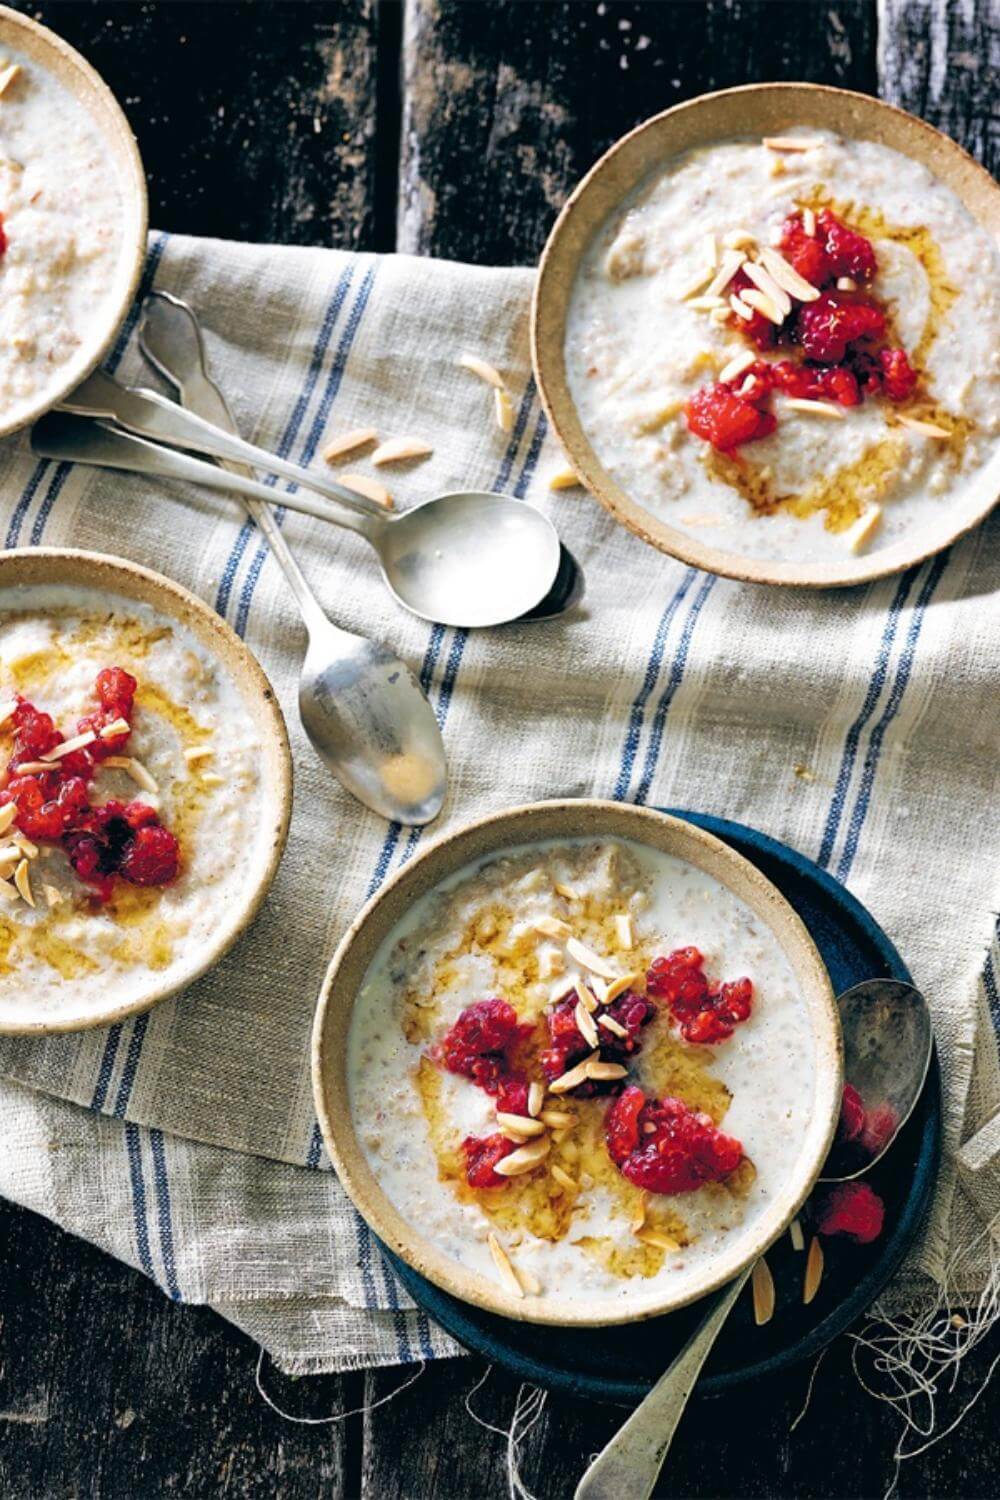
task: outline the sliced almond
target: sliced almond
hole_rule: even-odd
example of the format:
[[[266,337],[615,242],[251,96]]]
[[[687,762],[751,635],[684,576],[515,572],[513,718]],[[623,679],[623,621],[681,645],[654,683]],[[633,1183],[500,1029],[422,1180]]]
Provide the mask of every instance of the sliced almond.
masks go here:
[[[579,1183],[567,1172],[558,1164],[553,1164],[550,1169],[551,1174],[553,1178],[561,1187],[574,1194],[579,1192]]]
[[[222,786],[225,782],[225,778],[214,772],[204,772],[198,778],[201,785],[209,787]]]
[[[599,1046],[600,1040],[596,1026],[591,1016],[579,999],[574,1010],[574,1018],[577,1028],[589,1046],[595,1048]]]
[[[3,70],[0,74],[0,96],[2,96],[13,82],[20,76],[22,70],[20,64],[16,63],[12,63]]]
[[[755,1324],[762,1326],[772,1319],[775,1308],[775,1289],[773,1277],[765,1259],[762,1257],[755,1263],[752,1274],[752,1290]]]
[[[548,480],[548,489],[553,490],[562,490],[581,486],[582,482],[574,470],[567,465],[551,473]]]
[[[618,947],[624,950],[630,950],[634,945],[634,938],[633,925],[631,913],[615,913],[614,922]]]
[[[6,723],[13,715],[17,709],[18,703],[16,699],[8,700],[0,704],[0,727]]]
[[[634,971],[622,976],[609,985],[603,997],[603,1003],[610,1004],[628,989],[637,987],[646,979],[642,971]]]
[[[24,855],[29,859],[37,857],[39,850],[38,846],[25,836],[19,832],[15,831],[12,835],[13,841],[21,850]]]
[[[462,353],[457,362],[460,366],[475,374],[482,380],[499,390],[504,389],[504,381],[496,368],[478,356],[468,353]]]
[[[595,975],[591,975],[589,982],[589,986],[592,990],[597,1001],[602,1004],[607,1003],[608,998],[609,988],[606,982]]]
[[[782,153],[799,153],[811,150],[820,143],[816,140],[812,140],[805,138],[780,136],[764,137],[761,143],[769,150]]]
[[[687,301],[702,289],[713,276],[716,268],[714,263],[710,264],[705,263],[696,269],[692,268],[691,273],[686,280],[682,282],[676,294],[679,301]]]
[[[603,1027],[612,1034],[623,1039],[627,1039],[629,1035],[628,1030],[612,1016],[603,1013],[598,1019],[597,1024]]]
[[[797,397],[788,397],[785,402],[785,408],[822,417],[831,420],[845,420],[844,408],[836,404],[819,400]]]
[[[356,451],[377,440],[377,430],[371,426],[351,430],[331,440],[322,450],[322,457],[329,464],[333,464],[348,454]]]
[[[544,915],[531,922],[533,930],[545,936],[558,939],[564,939],[570,937],[572,929],[568,923],[561,919],[553,916]]]
[[[718,376],[719,382],[724,384],[734,380],[755,363],[757,357],[756,351],[748,349],[739,352],[724,365]]]
[[[803,1302],[807,1305],[813,1300],[818,1290],[822,1278],[824,1267],[824,1255],[820,1240],[814,1236],[810,1243],[806,1264],[803,1287]]]
[[[733,312],[744,321],[749,321],[753,315],[753,310],[738,295],[732,295],[729,299],[729,304]]]
[[[743,252],[739,250],[727,249],[722,256],[718,270],[705,290],[705,296],[720,296],[729,283],[744,263],[746,257]]]
[[[847,276],[842,276],[837,278],[836,283],[836,289],[844,291],[853,291],[857,290],[857,282],[853,277]]]
[[[709,321],[716,326],[722,326],[726,324],[730,315],[727,304],[723,302],[719,307],[713,308],[709,315]]]
[[[590,1062],[599,1058],[599,1053],[595,1051],[586,1059],[549,1084],[549,1092],[555,1095],[565,1093],[586,1081],[590,1075],[588,1069]]]
[[[718,250],[715,234],[709,233],[705,238],[703,245],[703,252],[706,263],[711,264],[714,268],[718,261]]]
[[[575,979],[574,984],[574,990],[578,998],[578,1002],[590,1016],[598,1009],[598,1002],[595,996],[588,986],[580,979]],[[596,1041],[591,1045],[597,1045]]]
[[[31,907],[36,905],[30,882],[30,868],[28,859],[24,857],[18,865],[14,873],[14,883],[18,892]]]
[[[819,290],[799,274],[789,262],[773,247],[763,247],[760,251],[760,261],[776,282],[786,293],[802,302],[812,302],[820,296]]]
[[[491,1232],[487,1236],[487,1243],[495,1266],[501,1281],[507,1291],[518,1299],[523,1299],[524,1291],[510,1260],[495,1234]]]
[[[535,1296],[540,1295],[542,1288],[540,1281],[532,1272],[526,1269],[515,1267],[515,1273],[526,1294]]]
[[[934,438],[945,439],[951,436],[950,432],[936,424],[926,420],[917,418],[901,413],[896,413],[898,422],[906,427],[923,435]]]
[[[211,758],[215,752],[213,746],[204,745],[186,748],[183,752],[184,759],[190,764],[203,759]]]
[[[554,891],[568,901],[574,902],[580,899],[580,894],[577,889],[563,882],[556,881],[554,884]]]
[[[576,1124],[577,1118],[574,1114],[562,1111],[550,1109],[543,1109],[540,1113],[539,1117],[545,1125],[556,1130],[567,1130]]]
[[[754,284],[779,310],[786,318],[791,311],[792,305],[789,295],[776,281],[763,264],[748,260],[743,267],[744,273]]]
[[[17,888],[5,878],[0,878],[0,898],[8,902],[16,902],[19,898]]]
[[[561,949],[549,948],[542,952],[539,962],[539,978],[544,979],[555,978],[565,973],[565,960]]]
[[[51,762],[38,760],[40,761],[26,761],[19,763],[16,769],[18,774],[25,775],[34,775],[53,772],[53,766]]]
[[[640,1194],[636,1213],[630,1224],[630,1231],[634,1234],[638,1234],[644,1227],[648,1205],[648,1191],[642,1190]]]
[[[540,1116],[544,1102],[545,1090],[544,1085],[534,1080],[529,1086],[527,1106],[530,1118],[536,1118]]]
[[[613,981],[617,976],[615,969],[605,960],[584,944],[574,937],[568,937],[566,945],[567,951],[572,959],[590,972],[608,980]]]
[[[76,751],[85,748],[96,741],[98,735],[92,730],[88,730],[60,743],[42,757],[43,761],[50,763],[55,762]]]
[[[881,523],[883,513],[881,505],[874,503],[867,508],[853,525],[844,535],[846,543],[852,552],[858,553],[878,528]]]
[[[105,766],[125,770],[134,782],[148,792],[155,793],[159,791],[159,786],[149,771],[136,758],[128,756],[108,756],[103,763]]]
[[[499,1175],[512,1177],[528,1172],[540,1164],[549,1153],[551,1146],[549,1136],[545,1135],[516,1150],[496,1163],[494,1169]]]
[[[752,309],[760,312],[770,321],[776,325],[780,325],[784,320],[785,315],[772,298],[757,287],[744,289],[741,295],[743,303]]]
[[[386,509],[393,509],[393,499],[389,491],[375,480],[352,472],[338,475],[338,482],[344,487],[361,496],[370,500]]]
[[[497,1110],[496,1115],[497,1123],[504,1129],[526,1137],[535,1137],[544,1134],[546,1128],[544,1124],[537,1119]]]
[[[642,1228],[636,1232],[636,1237],[643,1243],[670,1253],[679,1251],[681,1247],[678,1241],[664,1232],[653,1229]]]
[[[42,888],[48,907],[53,908],[63,904],[65,899],[62,893],[56,888],[49,884],[43,884]]]
[[[713,312],[725,306],[724,299],[717,295],[702,294],[688,299],[686,305],[693,310],[705,312]]]
[[[627,1076],[627,1069],[620,1064],[597,1061],[588,1061],[585,1065],[588,1078],[598,1081],[613,1081]]]
[[[549,998],[549,1003],[554,1005],[569,997],[572,992],[572,987],[567,987],[567,982],[563,978],[559,983],[552,987]]]
[[[810,237],[815,237],[817,226],[815,213],[811,208],[805,207],[802,211],[802,223],[805,234]]]
[[[513,429],[515,418],[514,406],[510,396],[506,390],[497,388],[494,392],[494,412],[497,425],[503,433],[510,433]]]
[[[375,466],[406,461],[430,456],[433,452],[433,447],[420,439],[410,438],[389,439],[372,453],[370,461]]]
[[[802,1252],[805,1247],[804,1236],[801,1224],[799,1218],[794,1218],[789,1226],[789,1234],[792,1242],[793,1248],[796,1252]]]
[[[17,815],[17,808],[15,803],[11,802],[0,806],[0,835],[6,833],[14,822]]]
[[[723,244],[728,248],[736,250],[745,249],[756,245],[756,238],[749,230],[739,228],[728,232],[723,237]]]

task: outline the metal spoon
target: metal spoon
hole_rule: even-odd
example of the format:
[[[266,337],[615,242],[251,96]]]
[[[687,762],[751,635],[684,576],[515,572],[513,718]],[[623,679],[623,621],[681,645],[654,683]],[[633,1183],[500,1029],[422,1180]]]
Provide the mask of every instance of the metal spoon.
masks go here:
[[[927,1002],[916,988],[896,980],[876,979],[861,983],[838,997],[845,1051],[845,1076],[858,1090],[867,1107],[869,1101],[892,1108],[896,1121],[860,1172],[884,1155],[911,1114],[921,1094],[932,1055],[933,1041]],[[586,1471],[576,1489],[574,1500],[648,1500],[702,1367],[752,1271],[751,1265],[715,1297],[710,1311],[661,1378]],[[827,1176],[825,1168],[820,1181],[844,1180],[838,1176]]]
[[[334,626],[325,614],[290,551],[270,506],[246,497],[244,505],[264,535],[297,600],[308,632],[308,647],[299,682],[299,710],[304,729],[324,763],[354,796],[384,817],[418,827],[432,820],[440,810],[446,790],[446,764],[442,736],[434,713],[410,669],[387,648]],[[145,356],[177,390],[182,402],[222,425],[236,426],[224,396],[207,372],[200,330],[194,312],[180,300],[157,293],[146,299],[140,345]]]
[[[376,550],[385,581],[400,603],[422,618],[449,625],[480,628],[510,622],[538,606],[552,588],[561,563],[560,540],[550,520],[526,502],[489,492],[469,491],[442,495],[395,515],[376,511],[331,479],[315,483],[329,501],[320,507],[297,494],[284,495],[281,503],[307,511],[362,536]],[[41,420],[32,432],[33,448],[45,456],[69,457],[114,467],[153,466],[163,475],[172,455],[174,476],[219,487],[196,460],[159,444],[168,443],[226,459],[247,460],[293,476],[303,487],[315,484],[309,472],[229,437],[215,422],[172,417],[161,396],[127,389],[102,373],[74,392],[61,411]],[[83,417],[110,418],[133,435],[130,456],[123,442],[107,442],[78,424]],[[234,475],[233,487],[248,495],[253,481]],[[66,454],[67,444],[75,445],[75,454]]]

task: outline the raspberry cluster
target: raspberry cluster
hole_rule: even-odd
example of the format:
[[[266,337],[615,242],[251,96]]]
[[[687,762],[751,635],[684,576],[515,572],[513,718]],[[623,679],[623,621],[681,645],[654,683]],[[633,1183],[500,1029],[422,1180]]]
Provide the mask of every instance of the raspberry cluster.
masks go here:
[[[750,1017],[753,1000],[753,985],[749,978],[744,977],[729,982],[710,984],[703,967],[704,959],[699,950],[689,946],[655,958],[647,974],[648,992],[665,1001],[685,1040],[695,1044],[712,1044],[729,1039],[737,1024]]]
[[[637,1187],[660,1194],[675,1194],[694,1191],[704,1183],[723,1180],[734,1172],[744,1157],[741,1142],[720,1132],[708,1115],[693,1111],[679,1099],[668,1097],[658,1101],[647,1097],[638,1086],[630,1086],[609,1106],[605,1119],[605,1136],[610,1156],[624,1176]]]
[[[641,1051],[640,1032],[655,1016],[655,1007],[642,996],[628,989],[609,1004],[599,1003],[592,1015],[600,1040],[600,1061],[625,1065]],[[546,1019],[551,1045],[541,1053],[540,1062],[546,1081],[553,1082],[593,1052],[594,1048],[580,1032],[576,1019],[577,996],[573,992],[548,1011]],[[577,1098],[618,1092],[622,1085],[621,1080],[601,1080],[587,1079],[567,1092]],[[625,1037],[599,1023],[604,1015],[625,1032]]]

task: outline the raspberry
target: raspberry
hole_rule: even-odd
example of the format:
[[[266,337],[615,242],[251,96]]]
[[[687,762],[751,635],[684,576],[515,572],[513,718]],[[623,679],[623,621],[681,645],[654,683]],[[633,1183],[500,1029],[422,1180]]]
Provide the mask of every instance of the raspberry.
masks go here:
[[[820,239],[807,234],[800,217],[794,216],[784,221],[779,242],[779,248],[783,256],[804,279],[817,287],[823,286],[834,274]]]
[[[679,1099],[667,1097],[660,1101],[648,1099],[638,1087],[631,1086],[609,1107],[605,1119],[605,1135],[609,1153],[624,1176],[638,1187],[655,1193],[672,1194],[694,1191],[705,1182],[723,1180],[738,1167],[743,1157],[742,1143],[721,1133],[708,1115],[693,1111]]]
[[[493,1188],[503,1186],[510,1180],[495,1172],[494,1168],[497,1163],[516,1149],[516,1143],[497,1132],[489,1137],[466,1137],[462,1142],[462,1149],[466,1157],[466,1178],[469,1185],[478,1188]]]
[[[729,324],[750,340],[758,349],[765,350],[771,347],[775,342],[779,331],[776,325],[754,307],[748,321],[734,313],[730,316]],[[755,288],[754,284],[742,271],[738,271],[730,282],[729,291],[736,295]]]
[[[491,1094],[497,1093],[501,1080],[509,1071],[507,1054],[532,1028],[528,1026],[519,1026],[515,1010],[503,999],[495,997],[474,1003],[463,1010],[445,1036],[432,1050],[432,1057],[449,1071],[467,1077]]]
[[[918,376],[911,366],[905,351],[897,348],[879,350],[879,362],[881,367],[882,383],[886,395],[894,402],[904,402],[912,396],[918,382]]]
[[[873,247],[869,240],[846,226],[830,210],[822,210],[817,215],[817,225],[826,259],[830,268],[830,277],[849,276],[858,281],[867,282],[873,279],[877,270],[877,261]]]
[[[132,884],[142,886],[157,886],[167,884],[176,877],[179,867],[179,848],[177,838],[167,829],[157,823],[140,827],[126,844],[118,864],[118,873]]]
[[[856,1141],[861,1135],[865,1125],[865,1112],[861,1097],[856,1089],[851,1084],[844,1084],[838,1135],[840,1141],[847,1143]]]
[[[78,720],[77,731],[81,734],[91,729],[100,738],[83,752],[92,762],[99,762],[114,753],[121,753],[129,736],[128,730],[110,737],[101,737],[101,731],[121,718],[130,723],[137,684],[136,679],[122,668],[105,668],[98,674],[95,685],[100,706],[98,710]]]
[[[95,683],[98,700],[103,708],[114,710],[116,714],[126,718],[131,711],[135,693],[138,686],[137,680],[121,667],[106,668],[99,672]]]
[[[625,1065],[641,1051],[640,1031],[655,1016],[655,1007],[641,996],[627,990],[610,1005],[599,1005],[592,1015],[600,1038],[600,1060]],[[540,1062],[544,1076],[550,1082],[560,1077],[594,1050],[579,1030],[575,1021],[576,996],[572,995],[554,1006],[545,1017],[552,1045],[540,1054]],[[621,1080],[599,1080],[587,1079],[569,1091],[573,1096],[583,1098],[618,1092],[622,1086]],[[598,1024],[602,1015],[608,1015],[628,1032],[626,1037],[619,1037]]]
[[[790,361],[780,361],[770,367],[773,386],[789,395],[802,398],[831,400],[845,406],[859,405],[863,397],[857,379],[850,369],[839,366],[797,364]]]
[[[891,1138],[897,1127],[898,1117],[890,1105],[885,1104],[871,1110],[865,1117],[863,1131],[861,1137],[861,1145],[868,1156],[872,1158],[880,1154]]]
[[[863,301],[853,301],[842,294],[826,293],[814,302],[801,305],[797,313],[796,334],[807,358],[829,364],[837,364],[843,361],[849,344],[865,338],[877,338],[885,331],[885,315],[873,304]]]
[[[689,399],[685,407],[685,418],[690,431],[708,442],[719,451],[727,452],[743,444],[765,437],[774,430],[776,423],[772,413],[762,411],[738,397],[726,385],[717,384],[697,390]]]
[[[53,749],[63,739],[50,715],[40,712],[27,700],[20,698],[12,718],[15,731],[14,750],[9,766],[10,772],[14,771],[19,762],[37,760]]]
[[[746,976],[711,988],[703,970],[703,957],[697,948],[689,947],[655,958],[647,974],[647,987],[651,993],[665,1001],[685,1040],[700,1045],[723,1041],[732,1035],[735,1026],[749,1017],[752,1009],[753,985]]]
[[[528,1116],[528,1098],[529,1086],[528,1081],[516,1074],[508,1074],[499,1079],[496,1095],[496,1109],[500,1112],[516,1115]]]
[[[852,1181],[836,1185],[826,1195],[817,1216],[817,1231],[823,1235],[844,1234],[861,1244],[871,1243],[881,1234],[884,1222],[884,1206],[882,1201],[869,1185],[861,1182]]]

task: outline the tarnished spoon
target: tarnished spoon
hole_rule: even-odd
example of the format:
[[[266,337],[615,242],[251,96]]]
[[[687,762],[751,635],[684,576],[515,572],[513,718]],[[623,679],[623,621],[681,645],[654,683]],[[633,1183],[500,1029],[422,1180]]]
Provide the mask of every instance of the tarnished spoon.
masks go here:
[[[244,505],[264,535],[296,598],[308,633],[308,647],[299,683],[299,709],[304,729],[324,763],[356,798],[383,816],[407,825],[424,825],[440,812],[446,789],[446,763],[442,737],[434,712],[409,668],[386,647],[339,628],[328,619],[292,555],[269,505],[246,497]],[[176,389],[183,403],[221,426],[236,427],[228,404],[207,370],[200,327],[189,305],[164,293],[153,293],[146,299],[139,343],[146,357]]]
[[[819,1181],[838,1181],[867,1169],[887,1151],[920,1098],[931,1060],[933,1041],[927,1000],[912,986],[896,980],[876,979],[860,983],[838,997],[845,1056],[845,1077],[860,1093],[865,1104],[892,1110],[893,1125],[886,1124],[863,1166],[844,1174],[828,1176],[826,1166]],[[715,1297],[711,1309],[671,1365],[586,1471],[576,1489],[574,1500],[648,1500],[702,1367],[752,1271],[751,1265]],[[836,1146],[827,1162],[836,1169]]]

